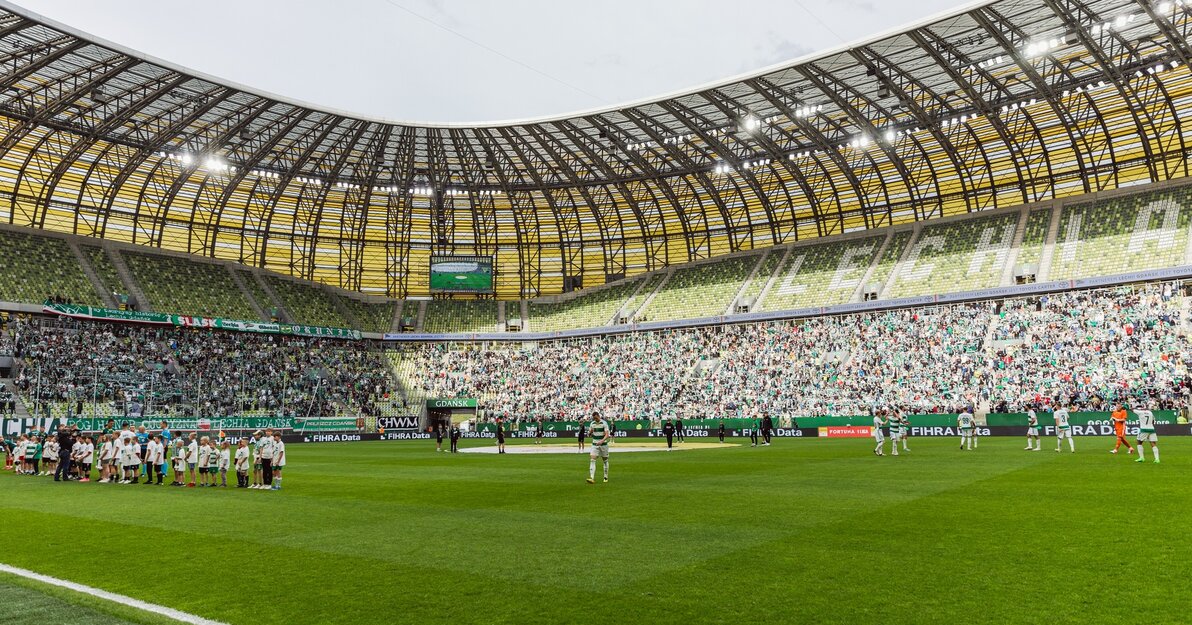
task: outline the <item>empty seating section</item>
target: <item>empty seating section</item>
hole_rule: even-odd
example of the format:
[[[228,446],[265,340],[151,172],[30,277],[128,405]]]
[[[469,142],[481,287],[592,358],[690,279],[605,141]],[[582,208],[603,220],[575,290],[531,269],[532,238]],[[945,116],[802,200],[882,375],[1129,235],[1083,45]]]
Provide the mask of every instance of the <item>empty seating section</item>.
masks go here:
[[[529,330],[536,332],[547,332],[607,325],[641,281],[637,279],[627,279],[593,292],[582,294],[572,299],[556,303],[529,303]]]
[[[266,292],[259,284],[251,272],[239,269],[235,269],[236,273],[245,287],[249,294],[261,309],[266,319],[266,320],[272,320],[272,310],[276,305]]]
[[[647,276],[640,289],[637,290],[625,304],[622,309],[625,314],[633,318],[641,307],[659,285],[666,277],[666,273],[656,273]]]
[[[901,297],[968,290],[998,286],[1010,250],[1019,217],[1018,212],[1001,215],[962,220],[923,228],[919,237],[896,275],[888,296]]]
[[[356,328],[362,331],[383,333],[391,331],[395,304],[391,302],[371,303],[340,295],[334,295],[353,318]]]
[[[740,296],[740,301],[747,301],[753,299],[756,303],[756,298],[760,295],[769,279],[773,276],[779,265],[785,252],[785,248],[775,248],[770,251],[753,277],[745,287]]]
[[[913,232],[908,230],[894,234],[866,284],[861,286],[877,285],[880,293],[881,287],[889,278],[913,235]]]
[[[881,246],[885,237],[876,236],[840,242],[794,247],[762,304],[764,309],[772,311],[849,303]]]
[[[81,246],[82,250],[95,271],[107,292],[111,294],[119,294],[128,295],[127,288],[122,282],[116,269],[107,254],[102,248],[90,246]]]
[[[497,303],[491,300],[435,300],[427,303],[426,313],[424,319],[423,332],[442,333],[461,332],[465,333],[492,332],[497,331]]]
[[[1192,220],[1192,210],[1188,205],[1188,192],[1182,189],[1147,193],[1088,204],[1077,204],[1064,207],[1056,239],[1054,255],[1048,280],[1117,274],[1147,269],[1185,264],[1189,224]]]
[[[100,305],[99,297],[66,242],[60,239],[8,231],[0,231],[0,300],[14,302],[43,303],[47,298],[54,297],[81,304]]]
[[[1051,210],[1045,209],[1033,211],[1029,214],[1021,246],[1017,260],[1017,264],[1033,265],[1037,267],[1041,260],[1051,218]]]
[[[758,253],[714,262],[677,269],[658,294],[645,309],[645,316],[652,321],[705,317],[722,315],[733,300],[746,278],[759,261]]]
[[[123,256],[134,279],[141,288],[155,311],[246,320],[257,318],[252,308],[223,266],[211,263],[197,262],[178,257],[150,255],[124,252]]]
[[[282,304],[293,318],[294,323],[308,325],[347,328],[350,324],[335,307],[328,293],[317,287],[278,278],[274,276],[265,276],[266,281],[281,300]]]

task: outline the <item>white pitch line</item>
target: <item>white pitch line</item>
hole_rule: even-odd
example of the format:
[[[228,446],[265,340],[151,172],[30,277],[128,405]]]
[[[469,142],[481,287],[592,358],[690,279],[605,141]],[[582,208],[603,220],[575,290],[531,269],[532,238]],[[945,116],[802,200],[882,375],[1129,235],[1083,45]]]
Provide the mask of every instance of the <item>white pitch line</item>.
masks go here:
[[[34,572],[0,563],[0,573],[6,573],[33,580],[50,585],[68,589],[77,592],[163,616],[192,625],[227,625],[224,623],[208,619],[171,608],[139,600],[134,598]]]

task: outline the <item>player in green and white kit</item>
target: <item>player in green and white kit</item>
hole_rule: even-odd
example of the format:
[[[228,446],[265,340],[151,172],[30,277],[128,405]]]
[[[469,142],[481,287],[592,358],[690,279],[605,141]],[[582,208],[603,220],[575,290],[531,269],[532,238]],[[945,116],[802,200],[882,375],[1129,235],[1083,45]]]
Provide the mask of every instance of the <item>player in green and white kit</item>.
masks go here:
[[[1040,427],[1036,411],[1031,407],[1027,413],[1028,424],[1027,437],[1027,446],[1023,449],[1034,451],[1040,451]],[[1034,444],[1032,447],[1032,438]]]
[[[969,450],[973,450],[973,438],[974,418],[967,408],[962,408],[961,412],[958,416],[958,426],[961,436],[960,450],[965,450],[967,444]]]
[[[1054,412],[1057,441],[1056,453],[1060,453],[1062,449],[1062,441],[1067,438],[1072,454],[1075,452],[1070,423],[1069,422],[1069,412],[1066,407],[1062,406]]]
[[[1147,409],[1143,409],[1134,411],[1139,421],[1139,428],[1137,436],[1137,445],[1139,457],[1134,461],[1138,463],[1145,462],[1145,450],[1144,443],[1149,442],[1154,456],[1154,463],[1160,463],[1159,452],[1157,445],[1157,435],[1155,431],[1155,418],[1153,412]]]
[[[589,429],[591,438],[590,453],[590,469],[587,483],[594,484],[597,458],[601,458],[603,462],[603,482],[608,483],[609,465],[609,445],[612,435],[610,424],[602,418],[599,412],[593,412],[592,419]]]
[[[884,435],[882,429],[884,423],[882,417],[878,414],[875,413],[871,433],[876,442],[874,450],[875,455],[880,456],[884,455],[883,449],[884,443]]]
[[[888,418],[888,423],[889,427],[892,451],[893,456],[899,455],[898,445],[902,437],[902,429],[900,416],[894,411],[890,411]]]

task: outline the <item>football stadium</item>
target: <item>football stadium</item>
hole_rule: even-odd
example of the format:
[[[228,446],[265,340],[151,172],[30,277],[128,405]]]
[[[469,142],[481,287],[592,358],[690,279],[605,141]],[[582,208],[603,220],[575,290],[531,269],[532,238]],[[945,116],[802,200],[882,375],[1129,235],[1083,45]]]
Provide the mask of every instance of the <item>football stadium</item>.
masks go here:
[[[839,46],[687,90],[582,112],[485,124],[399,122],[342,112],[196,71],[0,0],[0,623],[21,625],[467,623],[1187,623],[1192,397],[1192,5],[1182,0],[994,0],[969,4]]]

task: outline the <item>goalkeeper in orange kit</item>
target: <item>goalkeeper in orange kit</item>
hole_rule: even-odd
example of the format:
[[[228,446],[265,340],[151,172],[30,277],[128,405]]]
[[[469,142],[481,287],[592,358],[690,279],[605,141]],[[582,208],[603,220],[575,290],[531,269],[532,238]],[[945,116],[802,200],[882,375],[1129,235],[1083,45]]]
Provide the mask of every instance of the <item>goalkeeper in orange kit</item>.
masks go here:
[[[1111,414],[1111,418],[1113,425],[1116,438],[1116,443],[1114,448],[1110,453],[1117,454],[1120,447],[1124,442],[1128,449],[1128,453],[1133,454],[1134,450],[1128,441],[1125,436],[1125,428],[1128,416],[1127,412],[1122,404],[1116,404],[1114,410]]]

